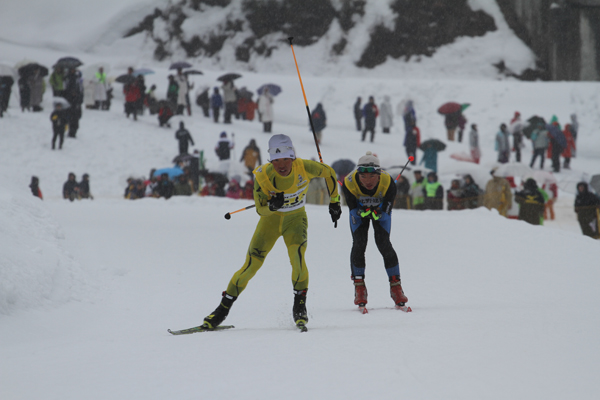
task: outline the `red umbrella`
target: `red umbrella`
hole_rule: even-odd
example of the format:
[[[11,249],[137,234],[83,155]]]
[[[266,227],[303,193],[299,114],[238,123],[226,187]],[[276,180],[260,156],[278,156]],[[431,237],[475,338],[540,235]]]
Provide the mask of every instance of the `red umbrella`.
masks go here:
[[[459,103],[453,102],[447,102],[438,108],[438,113],[442,114],[443,115],[450,114],[461,111],[463,106]]]

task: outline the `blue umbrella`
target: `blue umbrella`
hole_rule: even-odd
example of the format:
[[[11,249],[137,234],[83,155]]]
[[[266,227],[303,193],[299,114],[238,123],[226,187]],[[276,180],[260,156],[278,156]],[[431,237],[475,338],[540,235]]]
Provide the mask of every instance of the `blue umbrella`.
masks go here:
[[[172,167],[168,168],[163,168],[155,171],[153,176],[157,176],[157,177],[163,174],[163,173],[167,173],[169,177],[169,179],[172,179],[179,176],[183,174],[183,170],[177,167]]]
[[[257,91],[259,95],[262,95],[264,88],[268,87],[269,91],[273,96],[277,96],[282,91],[281,87],[275,84],[269,83],[270,84],[265,84],[259,87]]]
[[[154,71],[148,68],[140,68],[133,71],[133,75],[137,76],[141,75],[145,75],[154,74]]]

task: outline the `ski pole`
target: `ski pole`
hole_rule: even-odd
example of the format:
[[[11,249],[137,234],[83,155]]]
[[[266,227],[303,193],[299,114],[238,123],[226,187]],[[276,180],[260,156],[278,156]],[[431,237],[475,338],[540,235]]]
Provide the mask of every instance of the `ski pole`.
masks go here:
[[[315,131],[310,111],[305,92],[302,81],[295,54],[292,42],[294,37],[288,37],[289,42],[292,50],[293,56],[299,79],[307,111],[312,132],[317,150],[320,162],[323,163],[323,159],[322,158],[318,141]]]
[[[394,183],[397,183],[397,181],[402,174],[406,167],[407,167],[408,163],[413,161],[414,159],[414,157],[413,156],[409,156],[409,158],[407,162],[402,169],[394,181]]]
[[[224,217],[228,220],[231,218],[231,214],[233,214],[250,209],[255,207],[256,205],[254,204],[249,206],[248,206],[244,208],[231,212],[226,213]]]

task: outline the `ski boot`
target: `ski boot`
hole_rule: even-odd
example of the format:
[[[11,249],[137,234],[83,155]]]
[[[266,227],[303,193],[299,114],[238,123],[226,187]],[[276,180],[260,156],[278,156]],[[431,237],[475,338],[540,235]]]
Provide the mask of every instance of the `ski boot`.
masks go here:
[[[401,286],[400,276],[396,275],[389,278],[390,286],[390,293],[393,300],[396,305],[400,307],[404,306],[408,299],[405,295]]]
[[[221,302],[217,308],[209,315],[205,318],[202,326],[209,329],[213,329],[220,325],[226,318],[234,301],[238,298],[230,295],[223,291]]]
[[[306,296],[308,288],[303,290],[294,290],[293,318],[296,325],[301,325],[299,324],[305,325],[308,321],[306,306]]]
[[[352,277],[354,282],[355,290],[355,295],[354,304],[360,307],[365,307],[367,303],[367,295],[368,297],[367,289],[365,284],[364,277],[360,276]]]

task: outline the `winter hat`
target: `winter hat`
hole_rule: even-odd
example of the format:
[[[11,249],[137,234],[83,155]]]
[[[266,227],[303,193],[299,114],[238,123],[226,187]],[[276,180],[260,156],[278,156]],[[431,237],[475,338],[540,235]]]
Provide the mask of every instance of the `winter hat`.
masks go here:
[[[281,134],[277,134],[272,136],[269,141],[269,145],[268,152],[270,155],[270,160],[272,161],[276,159],[287,158],[296,159],[296,154],[291,139],[286,135]]]
[[[358,166],[373,166],[380,167],[380,162],[376,155],[374,155],[371,151],[367,151],[365,155],[359,158],[358,162]]]
[[[220,133],[220,138],[226,138],[227,136],[226,132],[224,131]]]

